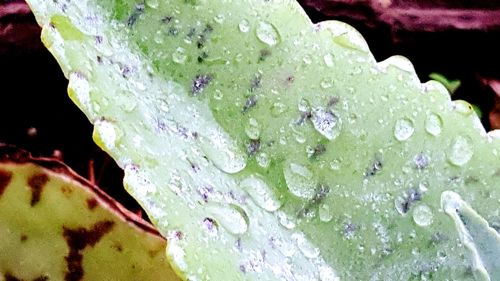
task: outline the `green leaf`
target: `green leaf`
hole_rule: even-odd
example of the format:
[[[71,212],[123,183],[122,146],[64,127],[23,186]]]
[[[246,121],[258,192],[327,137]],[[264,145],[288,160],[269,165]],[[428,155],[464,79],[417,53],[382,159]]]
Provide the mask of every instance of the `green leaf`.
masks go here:
[[[168,263],[165,254],[166,242],[150,225],[124,208],[96,187],[77,175],[63,164],[55,160],[34,158],[25,152],[5,145],[0,146],[0,280],[165,280],[179,280]]]
[[[440,205],[441,193],[452,190],[493,227],[498,224],[500,162],[498,157],[500,142],[496,133],[487,134],[469,104],[451,101],[446,89],[434,80],[421,85],[410,62],[399,55],[377,63],[360,35],[350,26],[334,20],[313,25],[295,1],[271,1],[183,0],[138,2],[125,0],[105,1],[87,0],[55,3],[50,1],[30,0],[30,4],[43,30],[43,40],[59,62],[69,81],[69,95],[95,125],[94,139],[125,169],[125,187],[142,205],[161,232],[168,237],[183,232],[182,239],[170,239],[167,252],[173,266],[189,280],[338,280],[472,280],[475,272],[482,269],[474,266],[470,248],[463,245],[453,219],[444,213]],[[53,23],[54,16],[68,18],[61,27]],[[498,279],[497,273],[485,267],[491,280]],[[76,39],[76,33],[84,34],[85,39]],[[65,33],[78,29],[73,37]]]

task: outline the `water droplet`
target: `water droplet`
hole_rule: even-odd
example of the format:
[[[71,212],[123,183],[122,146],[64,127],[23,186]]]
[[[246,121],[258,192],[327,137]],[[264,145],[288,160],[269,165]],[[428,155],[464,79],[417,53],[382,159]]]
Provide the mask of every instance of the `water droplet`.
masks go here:
[[[267,211],[273,212],[280,208],[282,204],[278,197],[274,191],[259,175],[253,175],[241,181],[240,185],[252,198],[255,203],[262,208]]]
[[[327,222],[331,221],[333,217],[331,212],[330,210],[330,206],[326,204],[321,204],[318,208],[319,217],[321,221],[326,222]]]
[[[218,15],[214,17],[214,21],[220,24],[222,24],[224,22],[225,18],[226,17],[222,14],[218,14]]]
[[[236,144],[235,141],[224,132],[219,130],[213,130],[208,137],[201,136],[197,139],[200,143],[200,147],[209,159],[216,167],[225,172],[230,174],[239,172],[246,167],[246,154],[243,153]]]
[[[162,44],[164,41],[164,36],[161,30],[159,30],[155,33],[154,40],[157,44]]]
[[[96,142],[100,142],[108,149],[114,149],[117,143],[123,135],[123,131],[114,124],[104,119],[100,119],[95,122],[94,127],[94,137],[96,138]]]
[[[319,275],[320,281],[340,281],[340,279],[336,274],[332,268],[328,266],[322,265],[319,270]]]
[[[324,108],[315,108],[312,112],[311,120],[315,129],[321,134],[325,137],[330,140],[334,140],[340,133],[341,127],[341,119],[339,118],[333,113],[329,110],[325,110]]]
[[[293,235],[292,233],[292,237],[296,242],[298,247],[305,257],[312,259],[318,257],[320,253],[319,249],[313,245],[311,243],[302,233],[294,233]]]
[[[301,99],[298,104],[298,108],[300,112],[309,112],[311,109],[310,105],[308,100],[305,99]]]
[[[330,168],[335,171],[341,170],[340,169],[341,165],[341,161],[338,159],[334,159],[334,160],[330,162]]]
[[[68,93],[72,100],[81,107],[85,108],[86,110],[90,110],[91,106],[90,105],[90,86],[88,81],[86,77],[82,74],[77,72],[72,72],[70,76],[68,88]]]
[[[333,58],[332,54],[329,53],[325,55],[324,56],[323,58],[326,65],[326,66],[331,67],[334,65]]]
[[[147,6],[153,9],[154,9],[158,8],[159,4],[159,0],[147,0],[145,1]]]
[[[461,166],[469,162],[473,155],[472,140],[467,136],[462,136],[460,135],[455,137],[451,144],[447,152],[447,156],[450,163],[457,166]]]
[[[315,195],[317,183],[316,184],[315,179],[313,173],[306,167],[299,164],[291,163],[286,165],[284,171],[284,175],[286,183],[290,192],[296,196],[306,199],[313,199]]]
[[[453,110],[465,116],[469,116],[474,111],[472,106],[467,102],[462,100],[455,100],[457,101],[453,101]]]
[[[270,163],[270,160],[267,154],[263,152],[261,153],[260,153],[256,156],[256,160],[259,166],[261,166],[263,168],[268,168]]]
[[[180,64],[184,64],[185,63],[187,59],[187,55],[185,53],[185,49],[181,47],[178,47],[172,54],[172,60],[176,63]]]
[[[272,46],[277,45],[280,41],[281,39],[279,34],[277,30],[271,23],[263,21],[260,21],[256,29],[256,35],[259,40],[264,43],[270,46]]]
[[[242,20],[241,20],[238,26],[240,31],[244,33],[248,32],[250,29],[250,25],[248,21],[249,20],[244,19]]]
[[[296,225],[294,221],[285,213],[281,211],[278,211],[277,213],[278,219],[281,225],[288,229],[292,229],[296,227]]]
[[[207,212],[214,216],[217,222],[229,232],[233,234],[241,234],[245,233],[248,229],[248,225],[249,221],[248,217],[245,211],[240,207],[234,204],[230,204],[226,206],[218,204],[216,205],[215,204],[207,206]]]
[[[250,117],[249,122],[245,128],[245,132],[248,137],[253,140],[255,140],[259,139],[260,133],[260,128],[259,124],[256,119]]]
[[[326,78],[324,79],[320,82],[320,86],[324,89],[327,89],[332,87],[333,85],[332,81],[329,79]]]
[[[312,60],[310,56],[309,55],[305,55],[303,58],[303,60],[304,64],[308,65],[312,63]]]
[[[214,99],[219,100],[221,100],[222,99],[224,95],[223,95],[222,91],[221,91],[218,89],[217,88],[214,92]]]
[[[424,204],[423,204],[416,206],[413,211],[413,219],[416,224],[423,227],[429,226],[433,221],[433,215],[432,211],[430,207]]]
[[[407,118],[404,118],[400,119],[396,122],[394,130],[394,134],[395,138],[399,141],[405,141],[410,138],[413,134],[414,132],[414,128],[413,121]]]
[[[282,114],[282,113],[286,111],[287,108],[285,104],[279,102],[275,102],[277,103],[274,103],[271,109],[271,113],[273,117],[277,117]]]
[[[442,125],[443,125],[441,117],[438,115],[433,113],[429,115],[428,115],[425,122],[425,128],[428,133],[434,136],[436,136],[440,134],[442,129]]]

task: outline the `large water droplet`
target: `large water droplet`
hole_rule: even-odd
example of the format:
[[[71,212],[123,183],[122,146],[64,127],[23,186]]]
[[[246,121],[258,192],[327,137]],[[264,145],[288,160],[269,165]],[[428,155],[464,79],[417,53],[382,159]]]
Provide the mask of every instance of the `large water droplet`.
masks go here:
[[[433,113],[429,115],[428,115],[425,122],[425,128],[428,133],[434,136],[436,136],[440,134],[442,129],[442,125],[443,125],[441,117],[438,115]]]
[[[246,154],[243,153],[231,138],[224,133],[218,130],[213,130],[208,137],[201,136],[198,138],[200,145],[200,147],[212,163],[221,170],[227,173],[236,173],[242,170],[246,167],[246,160],[247,162]]]
[[[246,232],[248,228],[249,219],[245,211],[240,207],[236,205],[230,204],[225,206],[220,204],[214,205],[216,204],[207,206],[207,211],[212,215],[213,215],[217,222],[229,232],[233,234],[242,234]]]
[[[460,135],[455,137],[447,151],[447,156],[450,163],[457,166],[461,166],[469,162],[473,155],[472,140],[467,136],[462,136]]]
[[[250,139],[255,140],[259,139],[260,133],[260,128],[259,124],[256,119],[250,117],[249,122],[245,128],[245,132]]]
[[[293,236],[292,237],[296,242],[298,247],[305,257],[312,259],[318,257],[320,253],[320,250],[316,247],[301,233],[295,233],[291,235]]]
[[[453,110],[465,116],[469,116],[474,111],[472,106],[467,102],[462,100],[455,100],[457,101],[453,101]]]
[[[413,121],[407,118],[404,118],[400,119],[396,122],[394,130],[394,134],[395,138],[399,141],[405,141],[410,138],[413,134],[414,132],[414,128]]]
[[[172,60],[176,63],[180,64],[184,64],[185,63],[187,59],[187,55],[185,53],[185,49],[181,47],[178,47],[172,54]]]
[[[147,0],[145,1],[147,6],[153,9],[154,9],[158,8],[159,4],[159,0]]]
[[[244,19],[242,20],[241,20],[238,26],[239,30],[244,33],[248,32],[250,29],[250,25],[248,21],[249,20]]]
[[[270,46],[272,46],[277,45],[280,41],[281,39],[278,31],[271,23],[263,21],[260,21],[257,26],[256,31],[256,35],[259,40],[264,43]]]
[[[240,185],[252,198],[255,203],[262,208],[267,211],[273,212],[280,208],[282,204],[275,192],[259,175],[253,175],[248,177],[241,181]]]
[[[332,54],[329,53],[325,55],[324,56],[323,58],[326,65],[326,66],[331,67],[334,65],[333,58]]]
[[[433,215],[432,211],[430,207],[424,204],[423,204],[416,206],[413,211],[413,219],[416,224],[423,227],[429,226],[433,221]]]
[[[331,140],[335,139],[340,133],[341,129],[341,119],[329,110],[322,108],[315,108],[312,112],[311,120],[315,129],[321,134],[328,139]]]
[[[97,142],[101,142],[107,149],[114,149],[117,143],[123,135],[123,131],[111,122],[104,119],[100,119],[95,122],[94,127],[94,137]]]
[[[332,220],[333,216],[331,212],[330,207],[329,205],[324,203],[325,204],[321,204],[318,208],[318,211],[320,220],[324,222],[328,222]]]
[[[296,196],[306,199],[313,199],[315,195],[317,183],[315,178],[312,172],[306,167],[299,164],[291,163],[286,165],[284,169],[284,175],[286,183],[290,192]]]

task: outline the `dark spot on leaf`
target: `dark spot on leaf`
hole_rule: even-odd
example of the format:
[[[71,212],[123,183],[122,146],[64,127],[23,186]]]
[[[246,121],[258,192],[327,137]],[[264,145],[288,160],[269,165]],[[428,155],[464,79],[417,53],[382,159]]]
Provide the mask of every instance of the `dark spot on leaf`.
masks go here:
[[[63,195],[68,198],[70,197],[73,191],[73,188],[71,186],[67,185],[62,185],[61,188],[60,188]]]
[[[207,39],[206,38],[204,34],[200,34],[202,35],[199,35],[196,43],[198,49],[199,49],[203,48],[205,44]]]
[[[323,144],[319,143],[314,148],[311,156],[310,157],[314,159],[320,156],[326,152],[326,148]]]
[[[102,63],[102,57],[101,56],[97,56],[96,58],[98,63],[100,63],[98,64]]]
[[[358,226],[356,224],[352,223],[347,223],[344,227],[344,231],[343,231],[345,236],[349,239],[353,237],[354,236],[354,232],[358,229]]]
[[[198,63],[202,63],[204,62],[207,57],[208,59],[208,53],[204,52],[202,52],[198,57],[197,59]]]
[[[67,265],[67,269],[64,280],[67,281],[78,281],[83,279],[84,275],[84,270],[82,265],[83,259],[83,250],[88,246],[92,247],[99,242],[100,239],[106,234],[111,231],[114,225],[114,221],[102,221],[96,223],[89,229],[87,229],[82,227],[73,229],[63,226],[63,235],[69,248],[69,253],[65,258]]]
[[[429,164],[430,162],[430,158],[426,155],[422,153],[419,154],[414,157],[414,161],[416,169],[421,170],[425,169]]]
[[[187,34],[187,37],[191,38],[195,35],[196,31],[196,29],[194,28],[190,28],[190,29]]]
[[[209,186],[204,186],[200,188],[199,187],[198,192],[202,198],[204,202],[208,202],[208,200],[210,196],[213,192],[214,191],[213,187]]]
[[[167,32],[169,34],[167,35],[173,36],[177,36],[179,32],[179,30],[178,29],[174,27],[170,27]]]
[[[172,16],[166,16],[162,18],[161,21],[162,23],[167,24],[171,22],[173,18]]]
[[[25,242],[28,238],[29,237],[25,234],[22,234],[20,237],[20,241],[23,242]]]
[[[253,155],[257,153],[260,150],[261,144],[260,140],[250,140],[250,142],[247,147],[247,150],[248,154]]]
[[[287,77],[286,80],[287,83],[292,84],[293,83],[295,78],[293,77],[295,76],[291,75]]]
[[[298,125],[302,125],[305,121],[310,119],[312,117],[312,113],[309,111],[301,111],[300,114],[300,116],[296,123]]]
[[[241,238],[238,238],[235,243],[234,247],[239,251],[241,252],[242,250]]]
[[[31,194],[32,192],[30,206],[34,206],[40,201],[41,195],[42,192],[45,185],[48,181],[49,180],[47,175],[43,173],[39,173],[39,174],[32,175],[28,180],[28,184],[31,189]]]
[[[258,57],[259,62],[263,62],[264,61],[271,55],[271,51],[267,49],[262,49],[261,51],[260,49],[259,55],[259,59]]]
[[[370,166],[366,171],[364,174],[365,178],[371,177],[375,175],[382,170],[383,166],[383,164],[381,160],[376,156],[374,160]]]
[[[144,3],[140,3],[138,4],[137,4],[129,17],[128,16],[127,23],[128,27],[132,27],[136,22],[139,17],[144,11]]]
[[[329,101],[328,102],[327,106],[330,107],[332,107],[336,105],[337,103],[338,105],[339,99],[338,97],[331,97]]]
[[[214,30],[212,26],[209,24],[207,24],[204,29],[203,32],[204,33],[210,33]]]
[[[183,232],[178,230],[179,231],[175,231],[175,235],[174,233],[176,239],[178,240],[182,240],[184,238],[184,234]]]
[[[123,248],[121,244],[119,243],[117,243],[113,245],[113,248],[118,252],[122,252],[123,250]]]
[[[327,196],[330,191],[330,187],[328,185],[324,184],[319,184],[321,185],[318,185],[316,192],[312,200],[312,201],[314,204],[318,204],[322,202],[325,197]]]
[[[0,170],[0,198],[9,184],[12,178],[12,172],[1,169]]]
[[[95,41],[97,44],[101,44],[103,41],[103,37],[99,35],[95,36]]]
[[[197,94],[198,96],[211,81],[213,79],[211,75],[197,75],[193,81],[191,88],[191,93],[196,96]]]
[[[419,191],[412,189],[410,189],[407,193],[405,199],[401,205],[401,209],[403,213],[407,213],[411,207],[416,201],[420,201],[422,197],[422,193],[419,192]]]
[[[248,97],[242,110],[242,113],[246,113],[247,112],[257,104],[257,97],[254,95],[252,95]]]
[[[217,230],[217,223],[214,219],[207,217],[203,220],[203,224],[209,232],[213,232]]]
[[[98,204],[98,202],[96,198],[89,198],[86,200],[87,208],[91,210],[92,210],[96,208]]]
[[[132,71],[130,67],[126,65],[124,65],[120,66],[120,68],[121,74],[123,78],[128,78]]]
[[[200,167],[196,164],[191,161],[192,160],[187,159],[187,160],[189,163],[193,172],[198,173],[200,171]]]
[[[8,272],[6,274],[5,272],[4,278],[5,276],[5,281],[23,281],[23,280],[16,277],[12,275]]]
[[[242,273],[246,273],[246,269],[245,265],[240,265],[239,268]]]
[[[250,83],[250,91],[252,92],[259,88],[261,88],[262,84],[261,85],[261,81],[262,83],[260,75],[256,75],[252,80]]]

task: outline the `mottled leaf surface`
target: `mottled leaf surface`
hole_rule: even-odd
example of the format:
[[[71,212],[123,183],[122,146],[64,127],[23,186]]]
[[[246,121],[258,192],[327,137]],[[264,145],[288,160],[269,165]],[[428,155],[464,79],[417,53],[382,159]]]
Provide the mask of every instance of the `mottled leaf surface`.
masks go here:
[[[170,0],[56,1],[29,0],[30,5],[43,29],[43,41],[59,62],[69,81],[69,95],[95,125],[94,139],[125,169],[125,187],[142,205],[163,234],[170,238],[167,253],[177,271],[190,280],[422,280],[472,280],[477,276],[499,279],[498,274],[474,259],[473,247],[465,246],[461,239],[466,232],[487,233],[489,243],[495,244],[499,219],[500,142],[497,133],[486,133],[470,105],[462,101],[452,102],[445,88],[437,82],[420,83],[410,62],[399,55],[377,63],[360,35],[348,25],[331,21],[313,25],[295,1]],[[452,201],[459,198],[477,215],[467,217],[477,221],[473,229],[456,228],[459,212],[443,212],[440,195],[445,191],[454,192],[461,197],[445,197]],[[491,263],[492,254],[478,253],[485,265]]]
[[[165,255],[166,241],[149,224],[130,212],[58,161],[46,159],[34,159],[23,151],[1,145],[0,150],[0,280],[12,281],[17,280],[63,280],[67,281],[90,280],[179,280],[168,263]]]

